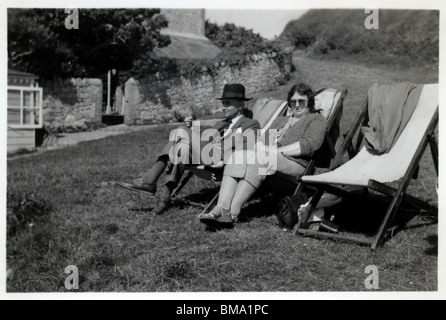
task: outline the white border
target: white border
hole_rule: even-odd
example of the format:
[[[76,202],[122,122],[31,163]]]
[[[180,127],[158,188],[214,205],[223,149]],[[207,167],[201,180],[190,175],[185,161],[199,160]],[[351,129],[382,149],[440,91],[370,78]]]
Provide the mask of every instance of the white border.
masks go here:
[[[445,219],[441,216],[444,211],[442,200],[442,190],[439,190],[439,202],[438,285],[438,292],[405,292],[401,293],[381,292],[298,292],[276,293],[263,292],[259,293],[167,293],[107,293],[101,294],[89,293],[73,294],[67,293],[57,294],[49,293],[37,294],[33,293],[19,294],[6,293],[6,233],[6,163],[6,126],[1,122],[0,146],[1,153],[0,166],[0,204],[0,239],[0,299],[100,299],[140,299],[163,300],[177,299],[188,300],[212,300],[217,299],[236,300],[251,299],[280,300],[303,299],[378,299],[382,300],[395,299],[445,299],[446,279],[443,270],[445,270],[444,233]],[[442,9],[446,8],[441,0],[405,1],[385,0],[376,1],[348,0],[327,1],[315,0],[311,1],[283,0],[252,0],[248,1],[234,0],[217,1],[193,0],[180,1],[162,0],[139,1],[131,0],[122,1],[110,0],[103,2],[96,0],[59,1],[53,0],[36,1],[7,0],[0,3],[0,86],[2,90],[0,105],[6,106],[7,102],[5,93],[7,85],[6,8],[10,7],[23,8],[62,8],[70,6],[89,8],[103,7],[108,8],[196,8],[219,9],[286,9],[295,10],[325,8],[329,9],[354,8],[365,8],[371,5],[383,9],[415,9],[440,10],[440,58],[443,62],[444,45],[445,17]],[[442,83],[444,68],[440,64],[440,114],[442,114],[442,106],[445,99]],[[443,130],[440,130],[440,159],[442,159],[443,151],[442,144],[444,136]],[[439,185],[443,186],[444,177],[441,160],[440,163]],[[0,108],[0,119],[6,119],[6,108]],[[440,115],[439,127],[443,128],[443,119]]]

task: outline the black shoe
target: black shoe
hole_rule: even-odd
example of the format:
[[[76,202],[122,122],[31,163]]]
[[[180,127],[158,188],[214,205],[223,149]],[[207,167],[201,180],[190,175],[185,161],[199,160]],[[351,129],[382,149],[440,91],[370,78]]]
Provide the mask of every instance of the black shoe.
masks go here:
[[[116,184],[124,188],[134,191],[146,193],[153,195],[155,195],[156,191],[157,188],[155,184],[151,184],[145,183],[141,179],[137,179],[130,183],[119,181]]]
[[[229,215],[227,215],[217,216],[211,213],[207,213],[209,214],[203,214],[199,216],[199,221],[204,224],[212,228],[218,229],[227,228],[233,228],[235,223],[237,219],[238,218],[234,219]]]
[[[161,215],[170,208],[171,204],[170,200],[161,200],[157,206],[151,213],[154,215]]]

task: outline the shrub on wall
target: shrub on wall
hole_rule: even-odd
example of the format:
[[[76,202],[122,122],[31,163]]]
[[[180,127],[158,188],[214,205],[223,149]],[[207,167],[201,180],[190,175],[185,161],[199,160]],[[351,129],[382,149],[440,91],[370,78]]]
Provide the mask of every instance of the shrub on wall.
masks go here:
[[[239,69],[265,57],[273,59],[282,71],[286,64],[290,64],[290,59],[293,48],[291,37],[283,37],[272,40],[268,40],[250,30],[230,24],[226,24],[222,26],[206,21],[205,34],[208,39],[221,49],[221,53],[213,59],[178,59],[161,57],[144,61],[136,61],[134,68],[130,71],[122,74],[121,81],[124,82],[131,77],[138,79],[146,77],[149,74],[155,74],[159,80],[171,78],[180,75],[192,81],[204,73],[206,73],[212,76],[216,74],[218,69],[225,66]]]

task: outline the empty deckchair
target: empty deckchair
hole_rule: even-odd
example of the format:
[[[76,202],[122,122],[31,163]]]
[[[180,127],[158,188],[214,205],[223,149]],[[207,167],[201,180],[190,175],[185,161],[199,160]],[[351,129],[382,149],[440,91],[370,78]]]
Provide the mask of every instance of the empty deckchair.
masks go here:
[[[367,116],[368,105],[367,100],[342,145],[331,167],[336,169],[323,174],[310,176],[306,175],[301,178],[303,184],[316,187],[317,191],[313,195],[297,226],[296,234],[310,235],[315,236],[341,239],[369,245],[373,250],[382,245],[387,231],[403,200],[407,201],[420,208],[428,210],[434,209],[429,204],[405,193],[407,188],[417,172],[421,158],[426,148],[430,145],[434,165],[438,176],[438,149],[434,131],[438,123],[438,84],[428,84],[423,86],[420,97],[411,117],[398,139],[388,153],[378,155],[370,152],[364,145],[353,158],[341,166],[337,168],[340,163],[343,155],[350,145],[355,134],[359,129],[361,123],[365,124],[368,120]],[[340,196],[347,200],[352,195],[341,188],[345,186],[354,186],[363,187],[383,194],[391,198],[391,202],[384,217],[376,236],[372,239],[308,230],[308,220],[312,212],[317,205],[324,191]],[[397,183],[397,188],[392,188],[385,183]],[[363,137],[360,133],[356,145],[359,146]]]
[[[315,97],[315,109],[320,111],[326,117],[328,121],[324,143],[321,149],[324,152],[317,152],[310,161],[306,169],[305,174],[313,174],[316,166],[321,166],[326,168],[335,155],[335,147],[336,141],[339,135],[339,127],[343,109],[343,103],[348,91],[346,89],[339,91],[335,89],[327,88],[329,89],[322,89],[317,91]],[[248,107],[253,115],[253,119],[259,121],[262,129],[261,134],[265,133],[277,117],[285,115],[287,108],[287,101],[268,99],[259,99]],[[187,183],[193,175],[209,180],[212,172],[194,167],[188,167],[189,172],[172,193],[175,196]],[[218,198],[218,192],[209,203],[203,207],[202,213],[206,212],[215,202]],[[291,185],[299,191],[300,183]]]

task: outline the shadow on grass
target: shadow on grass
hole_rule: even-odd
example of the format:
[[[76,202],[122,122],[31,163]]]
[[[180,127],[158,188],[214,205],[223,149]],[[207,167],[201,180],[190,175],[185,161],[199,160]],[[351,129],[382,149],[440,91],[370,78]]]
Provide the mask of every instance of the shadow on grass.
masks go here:
[[[423,252],[431,256],[438,256],[438,236],[436,235],[431,235],[425,238],[425,240],[432,246]]]
[[[341,230],[348,233],[352,233],[361,234],[368,237],[375,237],[391,203],[391,198],[375,194],[369,194],[368,198],[359,198],[356,200],[341,203],[326,210],[326,217],[335,216],[335,223],[339,224]],[[406,202],[402,202],[398,211],[389,228],[389,232],[386,236],[385,241],[394,236],[398,233],[404,230],[415,229],[438,223],[437,215],[439,211],[433,212],[428,212],[418,208]],[[421,221],[413,224],[413,219],[417,216],[422,217]]]
[[[215,195],[219,192],[220,188],[219,186],[215,186],[217,187],[208,188],[204,188],[197,192],[190,194],[178,199],[184,199],[182,200],[193,202],[205,204],[209,203]]]
[[[367,237],[374,237],[383,221],[391,202],[391,198],[381,195],[375,194],[369,194],[367,198],[359,197],[355,200],[349,201],[345,201],[326,210],[325,218],[334,217],[334,223],[338,224],[342,232],[365,235]],[[438,223],[438,210],[434,212],[428,212],[417,208],[406,202],[403,202],[390,226],[386,241],[400,232],[404,230],[415,229],[426,226],[433,225]],[[264,188],[259,190],[254,196],[243,208],[239,219],[239,223],[248,223],[256,218],[267,217],[277,214],[279,209],[278,205],[284,194],[271,194],[270,188]],[[189,202],[208,204],[219,190],[219,186],[214,188],[204,188],[197,193],[191,194],[183,198],[185,202],[179,201],[175,205],[183,207]],[[428,254],[436,255],[436,251],[435,243],[431,243],[432,239],[427,239],[434,247],[428,250]],[[413,219],[417,216],[423,217],[420,222],[413,223]],[[220,229],[210,227],[207,231],[216,231]]]
[[[257,194],[242,210],[240,217],[240,222],[249,222],[257,218],[268,217],[273,215],[277,215],[279,210],[279,203],[283,196],[267,194]]]

